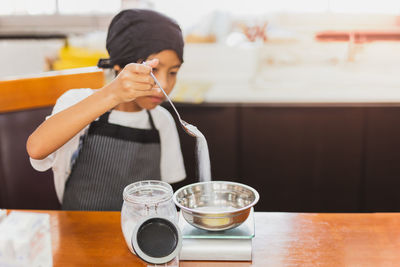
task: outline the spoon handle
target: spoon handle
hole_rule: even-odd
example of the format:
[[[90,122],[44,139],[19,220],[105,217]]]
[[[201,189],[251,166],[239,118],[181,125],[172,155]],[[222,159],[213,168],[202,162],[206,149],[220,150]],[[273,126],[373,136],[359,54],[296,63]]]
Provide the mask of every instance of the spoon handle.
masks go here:
[[[169,102],[173,108],[179,119],[180,122],[181,120],[181,119],[180,115],[172,102],[169,97],[164,90],[152,72],[150,72],[151,77],[152,77],[157,85],[166,97]]]

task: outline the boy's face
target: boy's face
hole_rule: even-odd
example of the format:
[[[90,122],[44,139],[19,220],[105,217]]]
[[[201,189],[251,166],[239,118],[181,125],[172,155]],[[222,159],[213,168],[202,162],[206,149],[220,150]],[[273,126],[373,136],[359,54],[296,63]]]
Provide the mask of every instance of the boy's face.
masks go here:
[[[177,55],[175,51],[171,50],[164,50],[158,53],[150,55],[147,59],[148,60],[155,58],[159,59],[159,64],[153,69],[153,73],[164,90],[168,96],[173,88],[176,82],[177,74],[181,65],[181,62]],[[157,96],[152,96],[140,97],[134,100],[138,106],[143,109],[152,109],[163,102],[165,100],[165,96],[161,90]]]

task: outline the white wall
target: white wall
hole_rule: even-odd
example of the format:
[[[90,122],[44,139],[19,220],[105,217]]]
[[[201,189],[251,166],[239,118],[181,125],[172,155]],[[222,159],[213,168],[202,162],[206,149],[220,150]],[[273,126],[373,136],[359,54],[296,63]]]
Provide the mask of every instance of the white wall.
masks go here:
[[[45,56],[53,56],[63,46],[64,42],[63,40],[4,40],[0,42],[0,57],[1,61],[0,68],[0,78],[2,77],[18,75],[33,74],[39,73],[44,71],[46,66],[45,61]]]

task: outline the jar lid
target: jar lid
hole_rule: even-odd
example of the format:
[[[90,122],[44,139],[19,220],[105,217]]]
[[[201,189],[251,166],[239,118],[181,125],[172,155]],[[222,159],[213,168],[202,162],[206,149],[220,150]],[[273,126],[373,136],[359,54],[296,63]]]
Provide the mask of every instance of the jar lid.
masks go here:
[[[168,262],[175,258],[180,252],[182,245],[182,235],[178,226],[172,221],[165,217],[155,216],[151,216],[143,219],[137,224],[133,232],[131,240],[132,246],[137,256],[148,263],[153,264],[163,264]]]
[[[145,181],[140,181],[130,184],[124,188],[123,195],[123,199],[129,203],[146,204],[155,204],[166,201],[172,199],[173,194],[173,190],[170,184],[163,181],[155,180],[143,180]]]

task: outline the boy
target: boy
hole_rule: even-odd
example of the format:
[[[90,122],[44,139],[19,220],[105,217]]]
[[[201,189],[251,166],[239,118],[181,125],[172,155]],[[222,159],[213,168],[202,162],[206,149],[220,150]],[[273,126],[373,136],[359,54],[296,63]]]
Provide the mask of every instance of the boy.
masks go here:
[[[99,61],[99,67],[112,68],[118,73],[114,80],[99,90],[85,89],[76,89],[68,91],[58,99],[51,115],[32,133],[27,142],[27,150],[34,168],[41,171],[53,168],[56,192],[64,210],[120,210],[122,205],[122,192],[126,185],[141,180],[163,180],[170,183],[180,181],[186,177],[178,135],[173,118],[164,108],[157,106],[165,99],[163,94],[149,74],[152,71],[168,95],[176,84],[176,77],[183,60],[183,40],[180,28],[172,19],[151,10],[130,9],[122,11],[113,18],[108,30],[106,46],[111,59]]]

